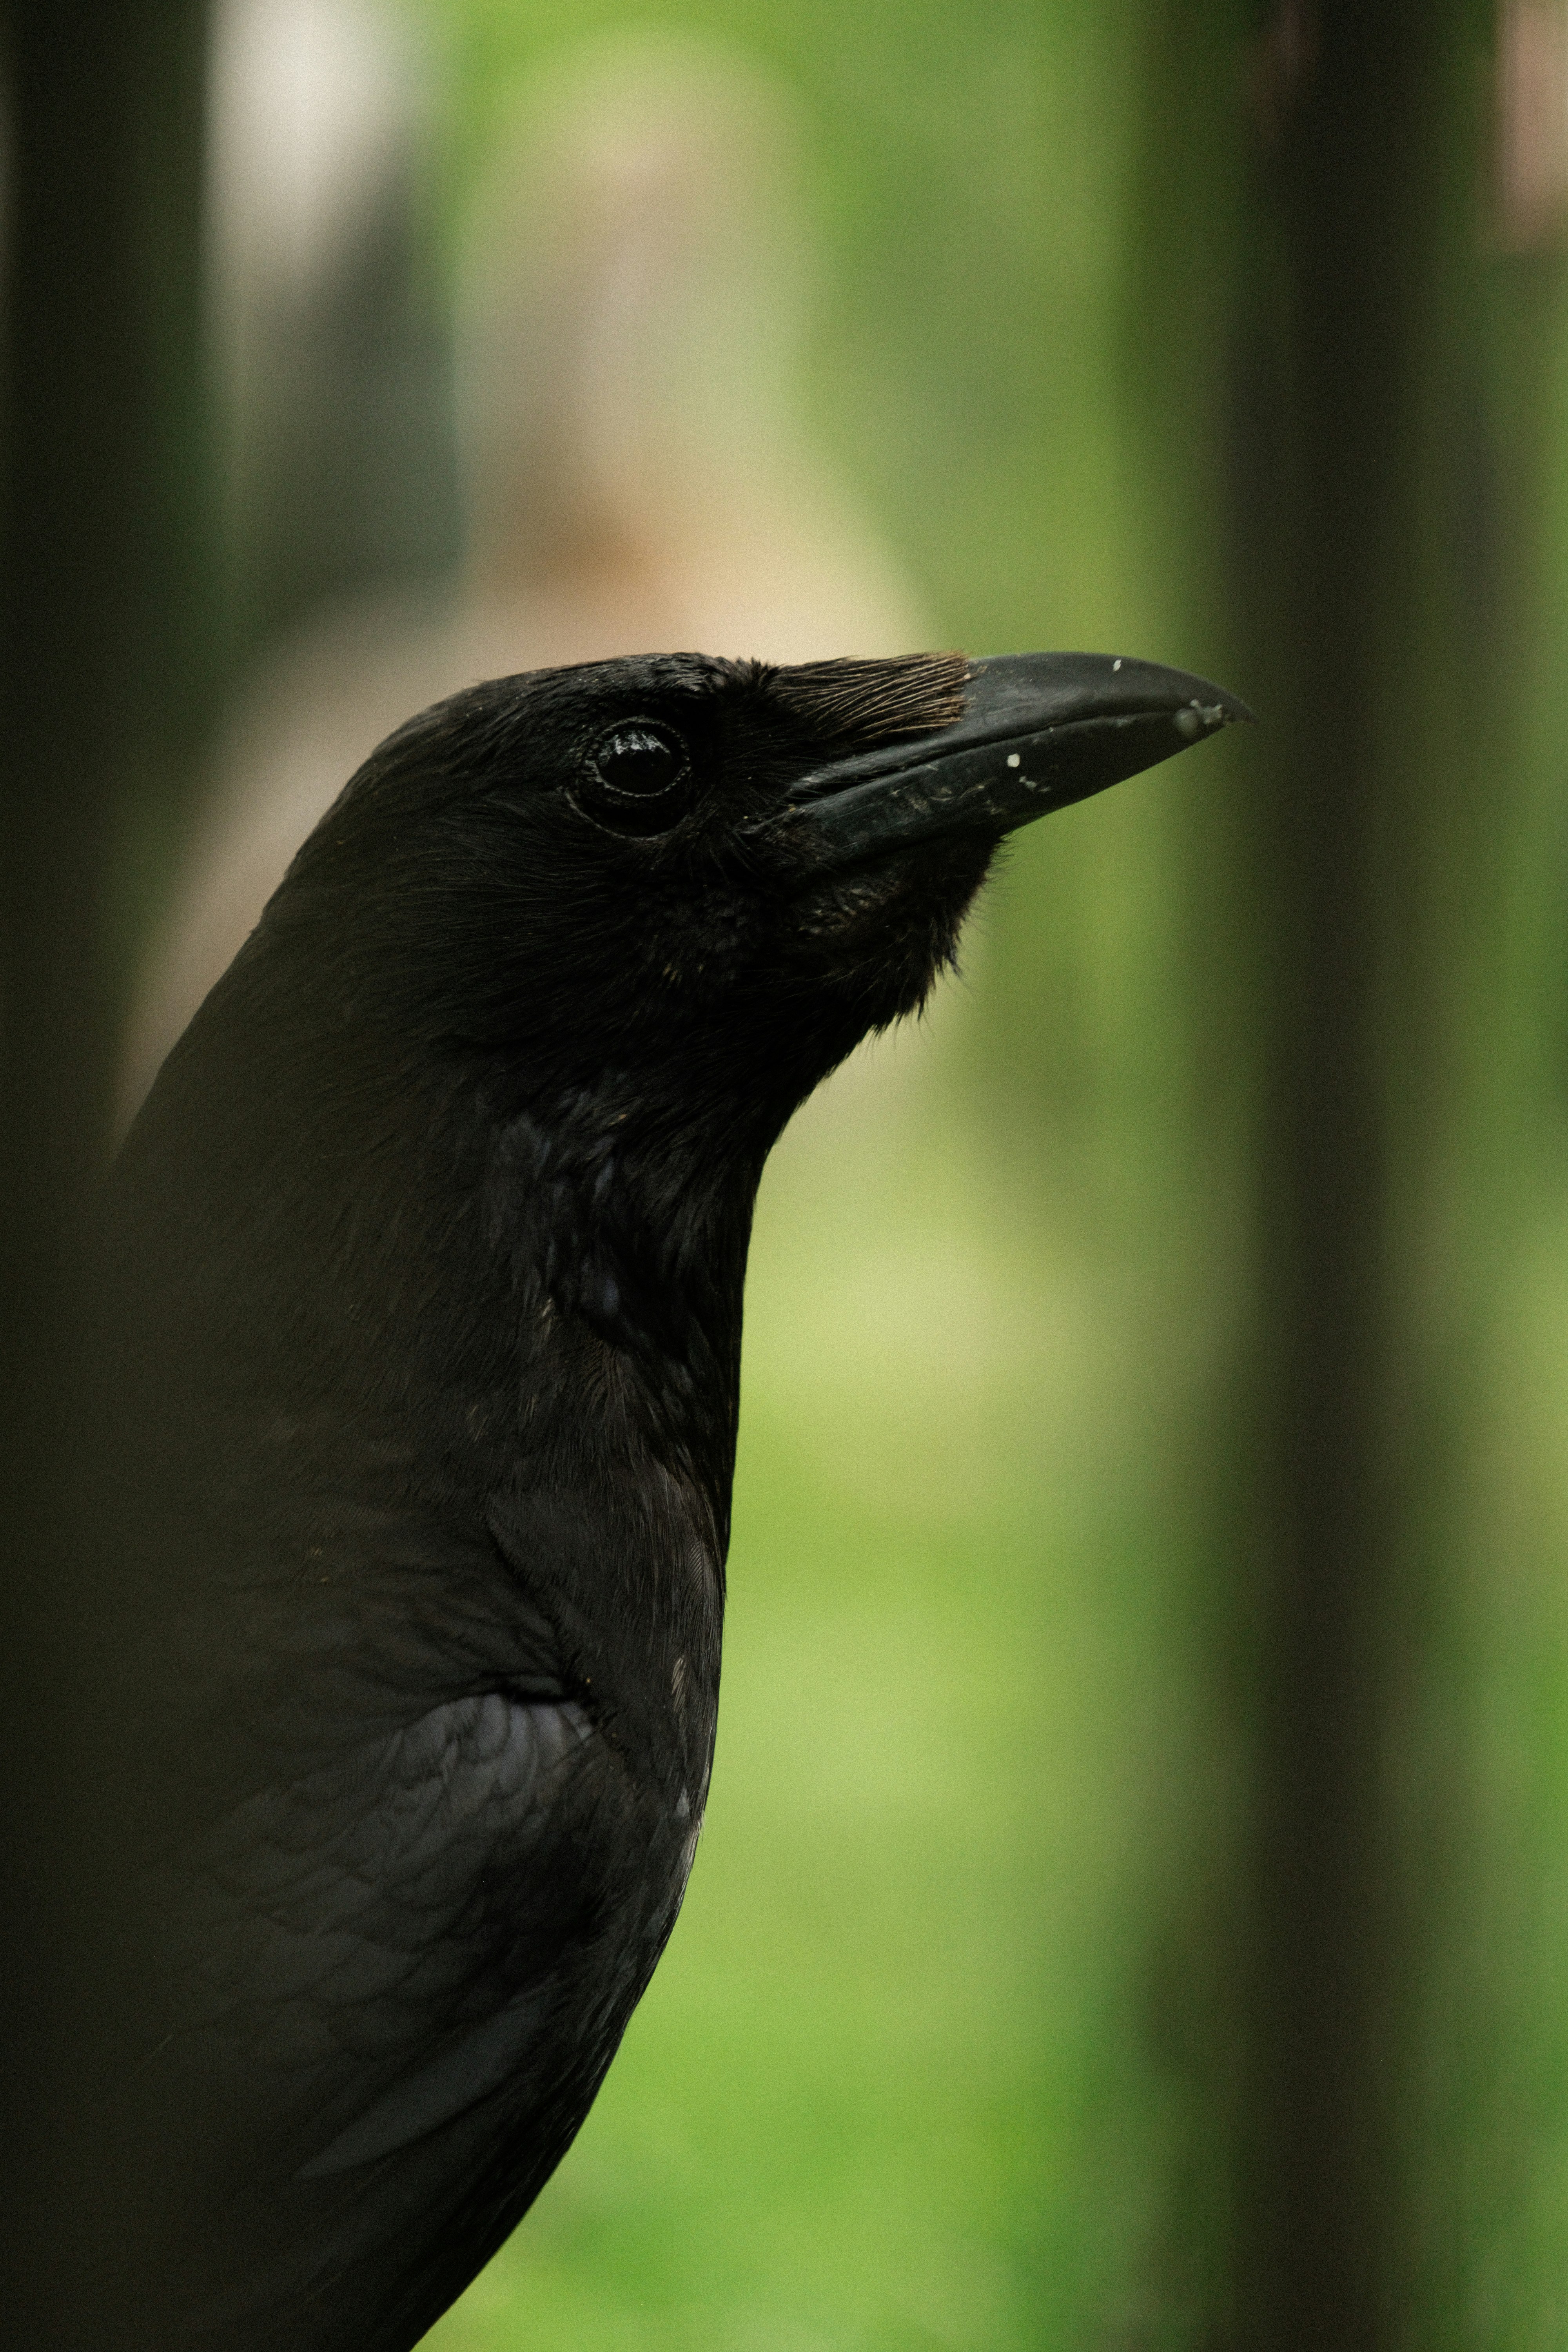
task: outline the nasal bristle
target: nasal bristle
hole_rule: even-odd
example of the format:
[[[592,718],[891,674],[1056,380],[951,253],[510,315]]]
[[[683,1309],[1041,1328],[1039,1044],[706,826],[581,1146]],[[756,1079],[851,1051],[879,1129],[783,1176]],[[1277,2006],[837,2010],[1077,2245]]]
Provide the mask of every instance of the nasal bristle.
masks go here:
[[[970,664],[960,652],[938,652],[880,659],[844,658],[779,667],[770,680],[771,691],[814,737],[828,741],[871,742],[932,730],[954,722],[963,715]]]

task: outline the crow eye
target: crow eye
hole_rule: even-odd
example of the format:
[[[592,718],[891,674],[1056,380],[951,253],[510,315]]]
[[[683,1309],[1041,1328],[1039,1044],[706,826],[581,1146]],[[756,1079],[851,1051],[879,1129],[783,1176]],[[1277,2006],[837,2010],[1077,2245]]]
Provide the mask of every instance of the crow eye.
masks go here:
[[[668,792],[682,776],[687,765],[686,748],[673,730],[652,722],[637,721],[616,729],[601,740],[590,756],[590,763],[598,781],[612,793],[644,798]]]
[[[687,747],[678,733],[662,723],[639,719],[626,721],[603,735],[587,753],[575,797],[593,820],[616,831],[647,837],[669,830],[685,812],[689,797],[690,771]]]

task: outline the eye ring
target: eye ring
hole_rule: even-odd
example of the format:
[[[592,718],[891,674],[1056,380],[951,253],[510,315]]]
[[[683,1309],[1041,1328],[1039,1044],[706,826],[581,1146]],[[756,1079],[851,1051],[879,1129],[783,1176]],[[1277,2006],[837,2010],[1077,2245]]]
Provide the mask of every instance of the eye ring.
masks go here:
[[[600,735],[586,751],[573,799],[584,814],[607,830],[647,838],[670,829],[686,811],[691,779],[689,753],[682,736],[664,721],[636,716],[617,722]]]

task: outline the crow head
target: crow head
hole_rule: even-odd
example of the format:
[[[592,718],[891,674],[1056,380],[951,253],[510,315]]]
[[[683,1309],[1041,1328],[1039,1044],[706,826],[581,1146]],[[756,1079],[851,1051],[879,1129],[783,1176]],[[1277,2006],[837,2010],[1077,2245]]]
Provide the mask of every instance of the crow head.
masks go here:
[[[169,1057],[122,1155],[119,1197],[147,1203],[127,1264],[173,1249],[171,1280],[241,1323],[217,1352],[253,1349],[257,1329],[320,1330],[324,1381],[352,1326],[366,1364],[404,1361],[411,1346],[440,1356],[439,1390],[455,1384],[476,1333],[496,1335],[498,1297],[519,1303],[506,1328],[591,1331],[623,1360],[710,1365],[688,1385],[731,1398],[751,1202],[767,1151],[795,1108],[866,1034],[918,1007],[953,953],[964,913],[1003,835],[1249,714],[1201,679],[1101,656],[931,656],[777,667],[682,655],[626,659],[494,680],[415,717],[375,751],[299,853],[253,935]]]
[[[662,1121],[712,1127],[763,1151],[802,1097],[868,1033],[918,1007],[953,953],[963,917],[1005,832],[1151,764],[1241,716],[1244,707],[1202,681],[1142,663],[1074,655],[973,662],[945,654],[778,667],[683,655],[625,659],[490,681],[414,718],[374,753],[300,852],[240,964],[280,1020],[333,1051],[433,1066],[493,1062],[527,1095],[632,1094]]]

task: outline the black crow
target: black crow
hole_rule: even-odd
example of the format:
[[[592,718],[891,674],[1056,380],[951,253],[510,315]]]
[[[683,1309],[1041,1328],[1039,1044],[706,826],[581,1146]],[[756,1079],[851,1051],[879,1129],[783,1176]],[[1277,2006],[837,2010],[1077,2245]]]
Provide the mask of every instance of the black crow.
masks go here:
[[[398,2352],[427,2329],[514,2226],[576,2133],[675,1921],[703,1818],[715,1728],[748,1231],[763,1159],[794,1109],[861,1038],[922,1003],[1002,836],[1247,714],[1198,679],[1129,659],[935,656],[777,668],[689,656],[618,660],[485,683],[416,717],[378,749],[301,849],[252,936],[165,1063],[108,1187],[100,1285],[102,1641],[123,1782],[102,1804],[118,1957],[112,2028],[136,2056],[105,2110],[106,2182],[125,2235],[127,2340],[305,2352]]]

